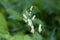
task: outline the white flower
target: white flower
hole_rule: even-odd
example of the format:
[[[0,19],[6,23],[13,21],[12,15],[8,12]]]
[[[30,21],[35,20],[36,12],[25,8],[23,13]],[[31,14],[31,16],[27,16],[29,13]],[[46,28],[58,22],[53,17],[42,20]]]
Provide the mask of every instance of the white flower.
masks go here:
[[[23,16],[26,20],[27,18],[27,17],[24,13]]]
[[[33,19],[34,21],[35,15],[34,15],[30,20],[28,16],[31,16],[32,11],[31,13],[33,6],[31,6],[30,11],[31,12],[26,11],[25,14],[23,14],[24,19],[23,20],[31,27],[31,31],[29,32],[34,33],[34,26],[32,22]]]
[[[32,26],[32,20],[30,19],[28,19],[28,25]]]
[[[33,33],[34,33],[34,28],[33,25],[30,32]]]
[[[41,29],[42,25],[40,24],[39,23],[38,31],[41,32],[42,31],[42,27]]]
[[[30,11],[32,11],[33,6],[31,6]]]
[[[34,27],[31,19],[28,19],[28,24],[31,28],[31,32],[34,33]]]
[[[29,16],[31,16],[31,13],[33,12],[29,12]]]
[[[26,23],[27,23],[27,19],[23,19]]]
[[[34,15],[32,18],[32,20],[34,20],[36,16]]]

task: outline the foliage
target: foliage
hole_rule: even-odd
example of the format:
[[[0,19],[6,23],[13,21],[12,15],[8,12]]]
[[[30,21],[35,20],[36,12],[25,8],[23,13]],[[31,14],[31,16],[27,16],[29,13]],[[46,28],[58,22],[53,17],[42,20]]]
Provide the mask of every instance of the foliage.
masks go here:
[[[59,39],[60,35],[60,0],[0,0],[0,40],[60,40],[60,37]],[[33,6],[33,10],[31,12],[32,12],[31,17],[34,15],[36,15],[35,19],[32,21],[34,26],[35,33],[32,33],[30,32],[31,28],[27,23],[24,23],[26,22],[22,19],[24,18],[23,15],[26,11],[30,12],[30,8],[32,6]],[[40,32],[38,32],[38,27],[40,23],[42,26],[42,31]]]

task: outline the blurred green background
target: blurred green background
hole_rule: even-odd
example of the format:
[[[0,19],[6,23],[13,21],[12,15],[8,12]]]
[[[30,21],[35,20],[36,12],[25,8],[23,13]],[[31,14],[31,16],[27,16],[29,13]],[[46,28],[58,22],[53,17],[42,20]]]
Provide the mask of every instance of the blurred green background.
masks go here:
[[[60,0],[0,0],[0,40],[60,40]],[[33,21],[35,29],[34,28],[35,32],[34,34],[30,32],[31,28],[23,21],[23,17],[22,14],[26,12],[24,12],[26,8],[28,11],[31,6],[34,6],[32,11],[33,12],[31,13],[36,15],[36,19],[37,20]],[[42,25],[42,30],[39,34],[38,29],[38,25],[39,21]]]

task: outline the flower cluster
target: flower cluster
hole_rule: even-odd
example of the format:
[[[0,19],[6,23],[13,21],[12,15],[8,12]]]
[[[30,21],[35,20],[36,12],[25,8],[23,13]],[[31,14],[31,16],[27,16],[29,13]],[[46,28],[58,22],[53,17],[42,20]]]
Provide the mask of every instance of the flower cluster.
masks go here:
[[[31,27],[31,31],[29,32],[34,33],[34,26],[32,21],[35,19],[36,15],[33,15],[32,18],[30,18],[32,13],[33,7],[32,5],[29,10],[31,11],[27,12],[29,11],[25,11],[25,13],[23,13],[23,18],[24,16],[23,20]],[[39,24],[39,26],[38,31],[41,32],[41,24]]]

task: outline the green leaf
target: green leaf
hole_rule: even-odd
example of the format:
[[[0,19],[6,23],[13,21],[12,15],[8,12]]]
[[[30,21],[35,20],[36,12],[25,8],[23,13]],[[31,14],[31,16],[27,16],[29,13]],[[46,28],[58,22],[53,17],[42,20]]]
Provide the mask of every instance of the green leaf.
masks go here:
[[[39,33],[35,32],[32,37],[33,37],[34,40],[42,40],[42,37]]]
[[[36,24],[42,24],[43,26],[43,21],[37,18],[36,18],[32,21]]]
[[[22,20],[23,18],[22,19],[22,14],[18,12],[16,12],[16,11],[12,9],[8,9],[7,11],[10,15],[8,18],[15,20]]]
[[[18,35],[11,36],[7,39],[9,40],[24,40],[23,35],[17,34]]]
[[[0,36],[3,37],[8,37],[9,35],[7,28],[7,23],[2,13],[0,13]]]
[[[24,40],[32,40],[32,39],[29,35],[25,35],[24,38]]]

